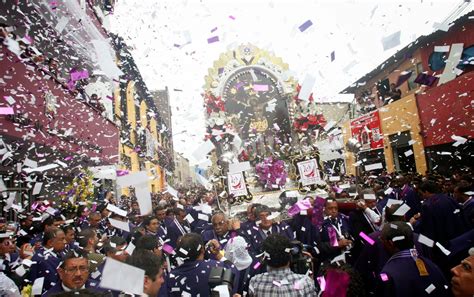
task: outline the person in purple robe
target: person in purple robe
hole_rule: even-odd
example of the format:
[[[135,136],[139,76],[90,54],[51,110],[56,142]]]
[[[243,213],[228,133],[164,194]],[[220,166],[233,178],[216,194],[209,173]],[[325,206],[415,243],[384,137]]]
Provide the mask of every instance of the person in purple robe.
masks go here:
[[[375,296],[394,297],[417,297],[421,296],[440,297],[449,296],[448,284],[440,268],[430,260],[418,254],[414,248],[413,233],[409,225],[404,222],[394,222],[384,225],[381,233],[381,237],[384,247],[391,256],[383,267],[378,279],[378,283]]]

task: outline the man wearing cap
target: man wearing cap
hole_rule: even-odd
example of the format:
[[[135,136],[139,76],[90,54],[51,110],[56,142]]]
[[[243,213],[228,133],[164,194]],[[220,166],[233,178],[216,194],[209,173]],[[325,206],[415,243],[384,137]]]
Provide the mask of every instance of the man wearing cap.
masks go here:
[[[379,276],[376,296],[397,297],[413,297],[426,296],[437,297],[448,296],[447,283],[441,271],[435,264],[425,257],[418,255],[417,251],[413,248],[414,243],[413,238],[413,234],[410,226],[403,222],[391,222],[393,223],[384,225],[381,235],[381,239],[386,250],[391,256],[383,268]]]
[[[229,262],[224,259],[219,247],[219,243],[212,239],[209,249],[215,255],[217,259],[226,261],[222,262],[210,259],[204,261],[205,247],[204,242],[199,234],[193,233],[189,233],[182,236],[177,242],[176,253],[182,262],[182,264],[171,271],[165,282],[170,296],[180,297],[185,295],[206,297],[210,296],[210,288],[208,284],[209,276],[212,268],[217,267],[224,267],[233,271],[235,275],[233,288],[234,294],[237,289],[238,275],[238,270]]]
[[[62,254],[65,248],[66,242],[64,232],[60,229],[55,229],[45,232],[43,240],[43,245],[34,255],[32,259],[34,263],[31,265],[29,279],[32,284],[37,278],[44,277],[43,288],[43,293],[59,282],[59,277],[56,270],[60,263],[63,255]]]
[[[271,211],[269,207],[265,205],[261,205],[256,208],[256,219],[257,217],[256,225],[247,231],[247,237],[250,242],[251,246],[251,252],[255,255],[262,253],[261,246],[264,240],[271,234],[280,234],[286,237],[291,240],[294,240],[294,234],[290,226],[284,222],[277,223],[273,221],[273,218],[271,218]]]

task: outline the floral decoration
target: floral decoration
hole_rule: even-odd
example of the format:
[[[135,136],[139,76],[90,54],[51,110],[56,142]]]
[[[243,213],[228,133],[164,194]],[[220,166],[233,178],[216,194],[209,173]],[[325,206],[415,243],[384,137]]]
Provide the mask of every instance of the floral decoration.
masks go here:
[[[295,130],[299,133],[303,133],[309,130],[319,129],[325,126],[327,122],[322,113],[314,101],[313,94],[311,94],[308,101],[298,99],[298,96],[301,89],[301,85],[297,85],[296,90],[296,94],[293,98],[296,106],[295,111],[293,125]]]
[[[286,184],[286,180],[288,176],[285,168],[285,164],[282,160],[276,159],[273,157],[267,157],[262,162],[257,164],[255,169],[258,177],[258,181],[265,190],[274,190],[282,187]]]

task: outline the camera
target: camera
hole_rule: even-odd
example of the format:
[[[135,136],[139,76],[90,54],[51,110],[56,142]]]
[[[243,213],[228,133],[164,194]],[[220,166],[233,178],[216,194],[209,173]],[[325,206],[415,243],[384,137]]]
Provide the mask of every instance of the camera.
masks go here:
[[[209,276],[208,283],[210,290],[210,297],[220,297],[219,291],[222,286],[226,286],[230,295],[233,290],[234,278],[235,276],[231,269],[227,269],[223,267],[215,267],[211,269]]]
[[[303,244],[299,241],[293,240],[295,241],[291,241],[290,260],[290,268],[294,273],[301,274],[305,274],[309,271],[307,270],[312,270],[312,258],[304,254],[305,248]]]

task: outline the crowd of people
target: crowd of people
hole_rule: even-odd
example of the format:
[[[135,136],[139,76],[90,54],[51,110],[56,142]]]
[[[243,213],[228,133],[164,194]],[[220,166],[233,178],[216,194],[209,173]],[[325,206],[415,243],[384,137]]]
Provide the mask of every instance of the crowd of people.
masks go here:
[[[116,197],[110,191],[90,203],[81,203],[74,211],[50,200],[33,202],[30,212],[17,212],[18,224],[2,219],[0,223],[0,255],[1,259],[0,290],[1,296],[19,296],[21,291],[25,295],[66,296],[76,293],[82,296],[125,296],[128,292],[105,285],[118,276],[118,282],[127,283],[127,276],[113,273],[106,267],[109,262],[124,263],[144,270],[143,293],[149,296],[211,296],[213,289],[230,296],[361,296],[474,296],[474,243],[474,201],[471,175],[464,173],[449,177],[384,174],[366,176],[362,178],[346,177],[327,183],[324,197],[310,195],[287,203],[289,193],[280,195],[287,215],[282,221],[267,205],[256,203],[247,205],[246,219],[230,218],[216,206],[217,196],[200,188],[180,189],[175,197],[167,193],[152,196],[153,213],[142,215],[138,201],[132,195]]]

